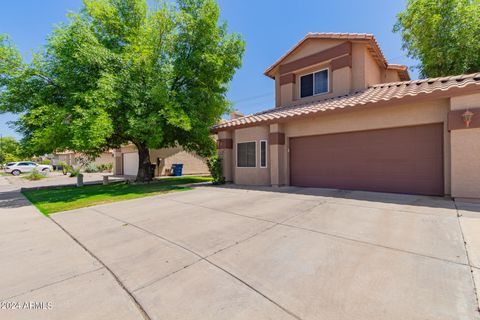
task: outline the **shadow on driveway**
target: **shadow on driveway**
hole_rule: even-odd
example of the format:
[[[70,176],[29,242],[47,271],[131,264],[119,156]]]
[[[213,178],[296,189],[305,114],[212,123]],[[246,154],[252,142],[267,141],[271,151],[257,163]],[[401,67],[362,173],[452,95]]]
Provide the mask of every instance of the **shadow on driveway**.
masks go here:
[[[6,191],[0,192],[0,209],[10,209],[23,207],[31,205],[29,201],[24,197],[22,195],[18,190],[12,190],[10,191]]]

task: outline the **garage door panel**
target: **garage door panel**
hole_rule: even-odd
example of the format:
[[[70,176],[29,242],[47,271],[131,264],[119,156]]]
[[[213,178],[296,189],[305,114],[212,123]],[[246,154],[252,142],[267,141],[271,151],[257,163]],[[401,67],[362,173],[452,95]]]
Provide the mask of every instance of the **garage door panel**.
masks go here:
[[[139,164],[139,160],[138,153],[127,153],[123,154],[123,174],[125,175],[132,176],[136,176],[138,172]]]
[[[294,138],[290,139],[290,177],[292,185],[310,187],[320,187],[392,192],[434,195],[443,195],[443,124],[428,125],[337,134]]]

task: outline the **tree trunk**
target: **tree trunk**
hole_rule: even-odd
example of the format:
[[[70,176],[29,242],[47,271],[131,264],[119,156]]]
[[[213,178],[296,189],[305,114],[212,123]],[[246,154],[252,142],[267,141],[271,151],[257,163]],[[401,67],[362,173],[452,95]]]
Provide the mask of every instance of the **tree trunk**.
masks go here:
[[[154,173],[151,165],[150,158],[149,149],[142,143],[138,143],[140,144],[135,144],[138,150],[139,162],[139,166],[137,175],[136,180],[138,182],[143,182],[152,181],[153,177],[153,173]]]

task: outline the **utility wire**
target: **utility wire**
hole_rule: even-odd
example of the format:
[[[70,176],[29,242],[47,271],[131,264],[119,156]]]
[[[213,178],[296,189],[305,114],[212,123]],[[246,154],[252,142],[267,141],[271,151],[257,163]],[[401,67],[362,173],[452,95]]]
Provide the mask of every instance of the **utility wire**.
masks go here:
[[[255,96],[248,97],[238,100],[232,102],[235,104],[237,104],[254,100],[265,97],[269,96],[274,94],[274,92],[269,92],[267,93],[262,94]]]

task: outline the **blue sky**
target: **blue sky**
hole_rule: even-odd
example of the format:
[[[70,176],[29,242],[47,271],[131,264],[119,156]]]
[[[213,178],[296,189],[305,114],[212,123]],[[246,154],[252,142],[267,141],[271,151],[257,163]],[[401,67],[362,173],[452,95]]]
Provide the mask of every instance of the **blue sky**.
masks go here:
[[[267,109],[274,106],[274,82],[263,75],[263,71],[294,45],[308,32],[345,32],[374,33],[389,62],[414,66],[415,62],[407,58],[401,48],[401,39],[399,34],[392,33],[392,27],[396,20],[396,14],[404,9],[405,1],[366,0],[361,1],[345,0],[328,1],[322,0],[305,0],[289,1],[267,0],[217,0],[220,6],[223,19],[227,20],[230,31],[242,34],[247,44],[242,68],[238,71],[230,86],[229,97],[235,104],[235,108],[247,114]],[[9,34],[25,58],[29,61],[32,51],[38,50],[45,42],[46,35],[50,34],[55,24],[66,20],[66,15],[70,10],[77,11],[81,6],[81,0],[16,0],[14,1],[2,1],[0,8],[0,32]],[[0,118],[0,134],[18,136],[6,123],[16,118],[12,114],[2,114]],[[417,73],[411,71],[412,78],[417,78]]]

